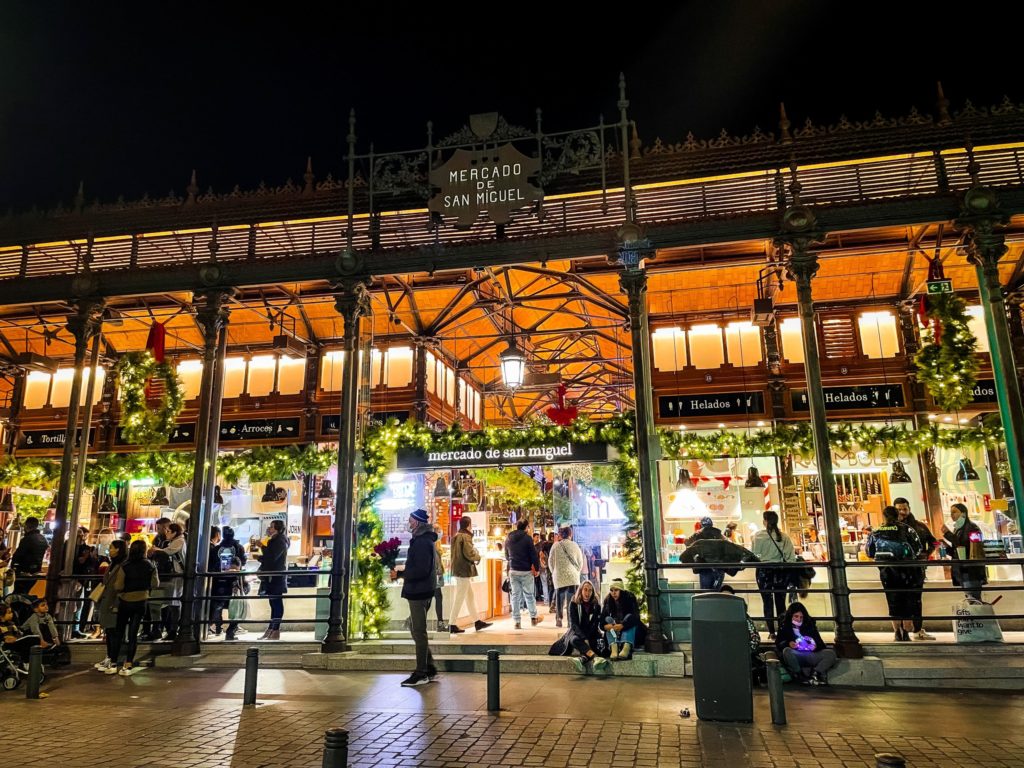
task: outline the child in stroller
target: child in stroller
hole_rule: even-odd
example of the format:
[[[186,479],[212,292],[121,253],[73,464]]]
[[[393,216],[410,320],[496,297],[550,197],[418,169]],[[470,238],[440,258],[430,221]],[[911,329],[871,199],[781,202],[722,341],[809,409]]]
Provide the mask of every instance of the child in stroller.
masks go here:
[[[11,605],[5,602],[0,602],[0,684],[4,690],[12,690],[20,684],[22,678],[28,676],[28,662],[30,648],[39,644],[40,637],[24,635],[18,627],[14,610]]]

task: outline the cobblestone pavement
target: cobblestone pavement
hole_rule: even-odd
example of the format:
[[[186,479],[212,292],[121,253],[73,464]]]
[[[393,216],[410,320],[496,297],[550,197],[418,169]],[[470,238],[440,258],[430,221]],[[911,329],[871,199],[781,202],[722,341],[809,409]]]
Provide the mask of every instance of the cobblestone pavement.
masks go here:
[[[0,695],[0,747],[7,765],[73,768],[102,765],[112,768],[320,768],[324,730],[342,726],[350,731],[349,764],[355,768],[565,766],[574,768],[685,767],[873,768],[876,752],[900,752],[912,768],[1020,766],[1024,747],[1024,696],[997,693],[859,692],[828,689],[800,689],[787,692],[788,727],[771,726],[766,696],[756,695],[753,725],[714,724],[679,717],[679,709],[694,706],[691,681],[662,679],[578,679],[560,676],[504,676],[501,715],[487,714],[483,675],[451,674],[428,686],[408,690],[397,686],[402,676],[376,673],[317,673],[295,670],[262,670],[259,707],[241,708],[242,674],[233,670],[171,671],[150,669],[131,678],[108,677],[84,670],[54,678],[46,685],[50,698],[26,702],[23,689]]]

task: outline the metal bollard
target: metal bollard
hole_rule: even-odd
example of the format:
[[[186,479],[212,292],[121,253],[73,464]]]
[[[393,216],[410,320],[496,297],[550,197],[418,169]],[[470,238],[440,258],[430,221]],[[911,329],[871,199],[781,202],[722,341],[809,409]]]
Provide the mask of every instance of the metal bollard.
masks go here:
[[[496,712],[500,711],[500,663],[499,659],[500,655],[499,651],[493,649],[487,651],[487,710],[490,712]]]
[[[322,768],[348,768],[348,731],[341,728],[332,728],[325,732]]]
[[[890,753],[875,754],[876,768],[905,768],[906,762],[902,756]]]
[[[30,649],[29,671],[26,692],[26,699],[40,699],[40,687],[43,673],[42,664],[42,648],[37,645]]]
[[[259,649],[256,647],[249,647],[246,652],[243,706],[256,706],[259,655]]]
[[[780,661],[776,659],[766,659],[767,683],[772,721],[776,725],[785,725],[787,721],[785,707],[783,682],[782,682]]]

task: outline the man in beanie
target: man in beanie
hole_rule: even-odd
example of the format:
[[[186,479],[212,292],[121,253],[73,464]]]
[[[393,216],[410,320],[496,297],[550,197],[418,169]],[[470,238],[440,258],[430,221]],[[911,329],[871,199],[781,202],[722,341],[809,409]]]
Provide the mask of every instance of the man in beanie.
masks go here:
[[[425,684],[436,678],[437,670],[428,644],[427,625],[427,615],[433,598],[436,585],[435,564],[435,543],[438,537],[429,523],[428,513],[422,509],[417,509],[409,515],[408,528],[411,536],[406,560],[400,571],[396,569],[391,570],[391,579],[395,580],[401,575],[403,582],[401,596],[408,601],[410,616],[410,631],[416,650],[416,668],[412,675],[400,684],[406,688]]]
[[[709,516],[701,517],[699,530],[685,540],[685,545],[689,547],[696,541],[706,539],[720,539],[724,538],[722,531],[714,526],[712,518]]]

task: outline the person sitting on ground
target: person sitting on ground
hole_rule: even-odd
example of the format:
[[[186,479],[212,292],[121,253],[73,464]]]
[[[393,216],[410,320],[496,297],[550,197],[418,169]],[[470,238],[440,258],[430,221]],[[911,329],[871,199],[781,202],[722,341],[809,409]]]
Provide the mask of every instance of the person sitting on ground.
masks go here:
[[[601,623],[601,606],[592,583],[588,579],[579,586],[569,605],[569,627],[565,634],[549,648],[549,655],[558,656],[569,656],[574,650],[579,654],[579,658],[574,657],[572,661],[577,672],[581,674],[588,674],[595,670],[600,670],[607,666],[608,660],[600,655]]]
[[[780,656],[793,678],[806,685],[828,685],[827,674],[838,662],[835,652],[827,647],[817,628],[815,620],[811,617],[802,603],[794,602],[789,607],[780,623],[776,639],[776,646]]]
[[[680,558],[680,563],[726,563],[757,562],[758,558],[747,549],[718,536],[714,537],[697,538],[691,537],[692,543],[688,544]],[[698,574],[701,590],[718,592],[726,575],[735,575],[739,569],[693,568]],[[704,529],[710,528],[710,518],[704,518],[709,523],[704,525]]]
[[[637,599],[632,593],[624,588],[623,580],[618,578],[612,580],[601,611],[603,618],[602,626],[606,634],[611,660],[629,660],[637,641],[637,634],[640,623],[640,613]]]

